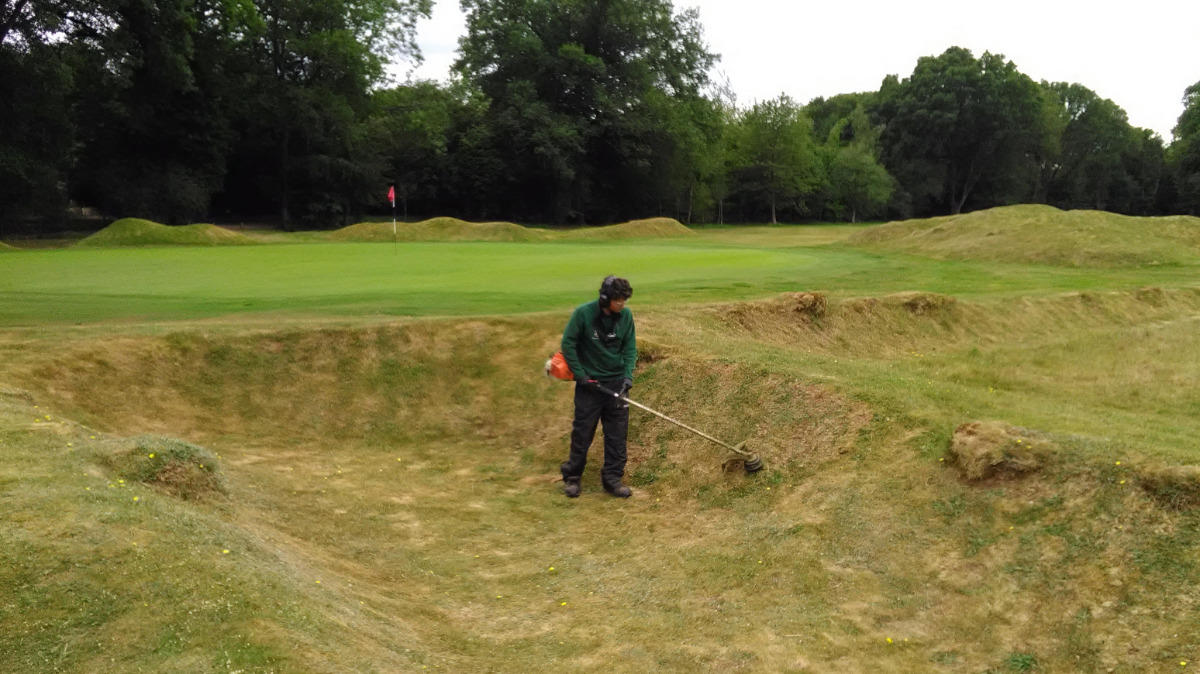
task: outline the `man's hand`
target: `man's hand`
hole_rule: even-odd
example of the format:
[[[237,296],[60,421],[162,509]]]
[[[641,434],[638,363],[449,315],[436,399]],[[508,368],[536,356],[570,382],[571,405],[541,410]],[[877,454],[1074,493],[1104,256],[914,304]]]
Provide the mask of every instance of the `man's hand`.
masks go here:
[[[622,397],[627,396],[633,385],[633,380],[630,378],[625,378],[622,383],[622,387],[620,393]]]

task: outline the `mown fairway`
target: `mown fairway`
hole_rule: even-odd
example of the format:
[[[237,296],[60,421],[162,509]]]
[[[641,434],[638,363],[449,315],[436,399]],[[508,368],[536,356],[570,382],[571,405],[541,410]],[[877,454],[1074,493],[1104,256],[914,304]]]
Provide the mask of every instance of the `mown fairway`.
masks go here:
[[[237,247],[203,247],[41,250],[6,254],[0,261],[0,325],[15,326],[72,323],[180,320],[267,312],[323,320],[339,317],[385,316],[452,316],[566,310],[580,302],[580,291],[594,285],[594,279],[618,271],[638,280],[638,304],[645,308],[765,297],[788,291],[819,290],[837,297],[883,294],[915,289],[961,296],[1040,294],[1083,289],[1131,289],[1146,285],[1180,285],[1195,279],[1195,266],[1103,270],[936,260],[905,255],[882,255],[834,246],[812,247],[850,234],[856,228],[846,227],[831,235],[829,228],[757,228],[707,230],[693,240],[638,240],[625,243],[512,243],[304,244]]]
[[[1200,525],[1196,438],[1200,436],[1200,290],[1194,287],[1200,262],[1099,268],[952,260],[850,247],[841,242],[860,227],[709,228],[687,239],[573,243],[303,243],[231,247],[19,251],[0,254],[0,508],[0,662],[13,671],[532,671],[561,667],[593,671],[1185,671],[1200,653]],[[642,354],[635,394],[647,403],[731,441],[746,440],[769,466],[756,476],[722,471],[723,451],[646,415],[633,414],[628,477],[636,495],[624,502],[600,493],[594,452],[580,500],[563,499],[556,480],[570,421],[570,388],[539,374],[571,307],[590,298],[607,272],[631,278]],[[970,421],[999,421],[1011,434],[993,448],[1000,473],[967,480],[967,456],[950,449],[955,427]],[[164,458],[188,455],[191,474]]]

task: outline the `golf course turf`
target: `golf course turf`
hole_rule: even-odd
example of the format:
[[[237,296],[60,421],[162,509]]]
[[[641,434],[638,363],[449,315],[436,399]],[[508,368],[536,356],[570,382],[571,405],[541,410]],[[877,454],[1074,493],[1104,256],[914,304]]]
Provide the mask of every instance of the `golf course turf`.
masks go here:
[[[0,259],[0,587],[0,661],[18,671],[535,671],[562,666],[585,670],[660,671],[1181,671],[1200,651],[1200,475],[1194,439],[1200,436],[1199,258],[1181,247],[1169,263],[1136,255],[997,259],[967,240],[1013,223],[1013,210],[968,220],[957,243],[939,231],[936,252],[893,243],[862,226],[700,227],[687,236],[611,240],[330,242],[305,240],[249,246],[153,246],[18,251]],[[579,500],[563,498],[557,476],[569,433],[571,388],[540,373],[572,308],[589,299],[609,272],[631,279],[640,351],[634,397],[728,442],[744,441],[767,465],[753,476],[727,467],[728,452],[647,414],[631,414],[628,501],[603,494],[594,446]],[[1088,245],[1115,251],[1106,214]],[[1120,248],[1136,247],[1143,228],[1121,234]]]

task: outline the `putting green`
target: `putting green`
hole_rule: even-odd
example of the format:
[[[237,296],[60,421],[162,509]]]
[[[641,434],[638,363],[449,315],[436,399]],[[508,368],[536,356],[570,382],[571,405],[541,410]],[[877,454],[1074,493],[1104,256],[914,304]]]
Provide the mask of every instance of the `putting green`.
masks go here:
[[[928,259],[897,254],[881,255],[838,246],[753,247],[726,243],[727,234],[720,232],[687,240],[641,240],[633,242],[515,243],[319,243],[238,247],[178,247],[39,250],[6,257],[0,268],[0,325],[86,323],[113,320],[175,320],[263,312],[286,312],[304,316],[437,315],[509,314],[561,309],[574,306],[607,274],[618,273],[635,281],[635,306],[674,306],[684,303],[750,299],[790,291],[816,289],[840,296],[919,289],[958,295],[1017,293],[1185,284],[1196,276],[1192,267],[1097,271],[1046,266]]]

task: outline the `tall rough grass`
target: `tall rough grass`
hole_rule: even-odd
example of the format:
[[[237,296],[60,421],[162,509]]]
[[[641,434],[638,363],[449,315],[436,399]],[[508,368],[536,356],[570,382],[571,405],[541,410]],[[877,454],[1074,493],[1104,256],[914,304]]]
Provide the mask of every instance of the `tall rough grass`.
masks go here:
[[[1049,264],[1079,267],[1117,267],[1193,263],[1200,254],[1200,218],[1190,216],[1136,217],[1096,211],[1063,211],[1047,205],[1019,205],[1000,207],[958,215],[893,222],[859,231],[847,239],[848,244],[877,250],[902,251],[939,258]]]

